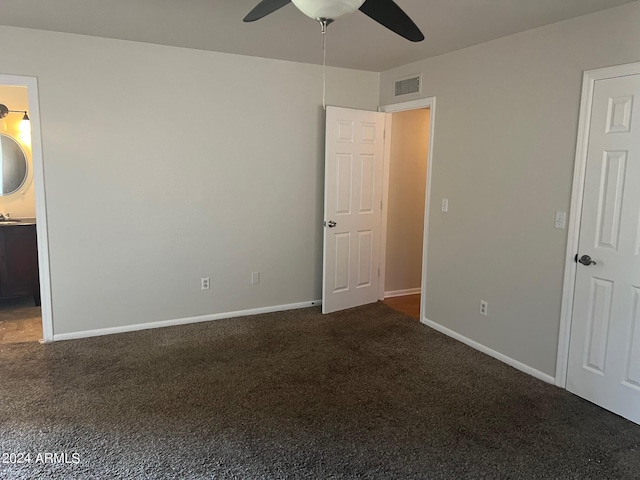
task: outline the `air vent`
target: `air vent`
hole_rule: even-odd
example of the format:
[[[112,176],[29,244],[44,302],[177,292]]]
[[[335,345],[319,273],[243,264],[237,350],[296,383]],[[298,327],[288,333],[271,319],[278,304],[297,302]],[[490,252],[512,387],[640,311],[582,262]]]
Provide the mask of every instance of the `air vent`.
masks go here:
[[[415,93],[419,93],[421,84],[421,78],[418,74],[418,76],[413,76],[406,78],[400,79],[395,81],[394,84],[395,91],[394,92],[394,96],[400,96]]]

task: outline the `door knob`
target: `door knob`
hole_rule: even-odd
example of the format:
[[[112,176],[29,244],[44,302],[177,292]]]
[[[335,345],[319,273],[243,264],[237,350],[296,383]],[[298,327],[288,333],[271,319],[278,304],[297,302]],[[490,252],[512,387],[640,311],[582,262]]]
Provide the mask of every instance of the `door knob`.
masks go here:
[[[325,221],[325,226],[329,226],[327,227],[332,228],[336,226],[337,225],[336,222],[331,220],[332,221],[326,222]]]
[[[585,266],[596,265],[596,262],[592,260],[590,256],[588,255],[584,255],[577,261]]]

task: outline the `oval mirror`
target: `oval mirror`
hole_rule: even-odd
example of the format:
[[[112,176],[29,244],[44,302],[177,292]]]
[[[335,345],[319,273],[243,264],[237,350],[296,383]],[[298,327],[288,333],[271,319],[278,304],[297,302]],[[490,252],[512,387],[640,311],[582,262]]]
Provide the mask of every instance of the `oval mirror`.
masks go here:
[[[9,136],[4,134],[0,134],[0,196],[12,194],[21,188],[25,181],[27,176],[27,159],[23,150],[16,140]]]

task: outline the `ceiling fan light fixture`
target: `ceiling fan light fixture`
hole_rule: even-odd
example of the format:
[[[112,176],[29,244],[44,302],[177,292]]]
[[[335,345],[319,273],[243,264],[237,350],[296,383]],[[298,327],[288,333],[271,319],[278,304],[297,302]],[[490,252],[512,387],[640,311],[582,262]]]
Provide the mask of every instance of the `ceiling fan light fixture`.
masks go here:
[[[364,2],[364,0],[291,0],[300,11],[309,17],[316,20],[334,20],[343,15],[357,11]]]

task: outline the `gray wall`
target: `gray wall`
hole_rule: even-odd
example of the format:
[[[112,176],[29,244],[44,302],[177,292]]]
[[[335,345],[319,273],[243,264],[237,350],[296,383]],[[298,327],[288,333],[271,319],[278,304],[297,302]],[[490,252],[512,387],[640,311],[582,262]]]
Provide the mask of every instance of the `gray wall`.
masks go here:
[[[322,68],[318,66],[123,41],[23,29],[0,27],[0,44],[12,47],[0,49],[1,73],[38,77],[49,228],[54,334],[60,334],[316,300],[321,297],[322,209],[324,115],[322,109]],[[332,68],[327,70],[328,103],[375,110],[379,88],[379,74]],[[200,291],[200,277],[211,276],[211,291]],[[261,271],[261,285],[249,285],[252,271]]]
[[[381,73],[380,105],[401,101],[392,97],[392,81],[400,76],[423,73],[423,97],[437,97],[431,196],[426,318],[544,373],[554,375],[555,369],[567,231],[554,229],[554,212],[569,210],[583,70],[640,61],[640,3],[635,3],[544,27]],[[479,300],[489,301],[489,317],[479,316]],[[449,197],[449,214],[440,213],[440,199]]]
[[[390,152],[388,213],[387,224],[385,282],[385,291],[390,292],[421,288],[424,217],[424,210],[430,117],[428,108],[393,113]]]

